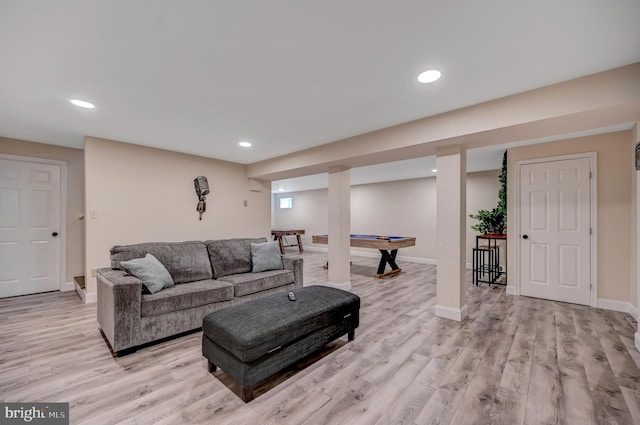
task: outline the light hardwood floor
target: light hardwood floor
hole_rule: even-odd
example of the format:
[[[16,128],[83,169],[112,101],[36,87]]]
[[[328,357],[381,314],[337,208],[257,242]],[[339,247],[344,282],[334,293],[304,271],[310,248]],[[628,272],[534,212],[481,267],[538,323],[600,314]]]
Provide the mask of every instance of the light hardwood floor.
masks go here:
[[[640,354],[632,347],[636,324],[629,315],[568,304],[506,295],[503,288],[467,286],[469,317],[461,323],[435,317],[435,266],[401,262],[402,274],[385,280],[372,278],[378,261],[374,259],[353,257],[352,290],[361,297],[360,326],[352,343],[343,337],[311,361],[279,374],[256,391],[257,398],[247,405],[238,398],[239,388],[221,371],[209,375],[205,359],[201,355],[201,332],[196,332],[141,349],[125,357],[112,358],[97,328],[95,305],[84,305],[75,293],[53,293],[0,300],[0,401],[70,402],[71,423],[76,424],[411,424],[584,424],[597,423],[640,424]],[[326,254],[310,252],[304,254],[306,283],[326,281]]]

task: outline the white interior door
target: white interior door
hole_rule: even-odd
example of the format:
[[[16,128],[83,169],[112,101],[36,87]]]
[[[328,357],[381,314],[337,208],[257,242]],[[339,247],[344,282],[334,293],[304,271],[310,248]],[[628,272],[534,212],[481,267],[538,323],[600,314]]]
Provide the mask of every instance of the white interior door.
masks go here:
[[[590,158],[578,158],[520,165],[520,278],[522,295],[586,305],[590,305],[591,295],[590,208]]]
[[[60,239],[59,235],[61,215],[60,210],[61,169],[60,165],[4,159],[0,159],[0,298],[56,290],[60,290]]]

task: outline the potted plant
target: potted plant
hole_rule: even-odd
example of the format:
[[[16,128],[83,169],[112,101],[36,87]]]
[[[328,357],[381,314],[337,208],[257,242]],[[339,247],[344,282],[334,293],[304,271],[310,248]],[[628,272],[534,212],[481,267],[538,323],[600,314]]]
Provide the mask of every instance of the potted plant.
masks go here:
[[[482,234],[504,234],[506,227],[506,213],[498,207],[496,207],[491,210],[479,210],[476,215],[470,213],[470,217],[479,221],[478,223],[471,226],[472,229]]]
[[[498,195],[498,205],[491,210],[479,210],[476,215],[470,213],[469,217],[479,221],[478,223],[471,226],[472,229],[482,234],[504,234],[506,230],[507,218],[506,200],[507,196],[507,154],[505,150],[503,157],[502,168],[499,178],[501,185]]]

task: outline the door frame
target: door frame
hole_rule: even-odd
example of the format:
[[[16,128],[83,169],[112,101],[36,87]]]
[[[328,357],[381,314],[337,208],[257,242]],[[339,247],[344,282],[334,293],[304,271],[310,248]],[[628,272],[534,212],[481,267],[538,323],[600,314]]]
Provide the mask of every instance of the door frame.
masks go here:
[[[522,243],[521,234],[520,211],[521,213],[520,199],[521,169],[523,165],[548,162],[587,158],[589,159],[590,181],[590,226],[591,230],[590,241],[590,307],[597,307],[598,303],[597,276],[597,237],[598,233],[597,228],[597,152],[582,153],[540,158],[523,160],[515,162],[517,172],[515,178],[516,182],[515,193],[516,200],[515,204],[516,208],[515,220],[516,226],[516,231],[514,237],[518,241],[515,243],[516,257],[514,278],[515,276],[515,295],[521,296],[520,266],[521,246]]]
[[[66,161],[35,157],[13,155],[0,153],[0,159],[23,162],[36,163],[58,166],[60,167],[60,228],[59,232],[60,236],[59,269],[59,291],[67,291],[75,289],[74,282],[66,282],[66,262],[67,244],[66,240],[67,216],[67,166]]]

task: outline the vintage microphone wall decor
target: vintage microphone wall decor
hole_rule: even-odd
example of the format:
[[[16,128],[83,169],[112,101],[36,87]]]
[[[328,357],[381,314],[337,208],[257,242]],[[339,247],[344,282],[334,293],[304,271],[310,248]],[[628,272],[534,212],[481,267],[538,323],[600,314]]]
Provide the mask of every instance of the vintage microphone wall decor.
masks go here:
[[[199,212],[199,220],[202,220],[202,215],[206,210],[206,195],[210,194],[207,178],[204,176],[199,176],[194,179],[194,184],[196,193],[199,199],[196,210]]]

